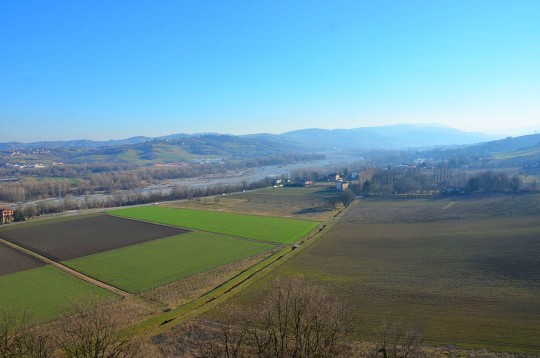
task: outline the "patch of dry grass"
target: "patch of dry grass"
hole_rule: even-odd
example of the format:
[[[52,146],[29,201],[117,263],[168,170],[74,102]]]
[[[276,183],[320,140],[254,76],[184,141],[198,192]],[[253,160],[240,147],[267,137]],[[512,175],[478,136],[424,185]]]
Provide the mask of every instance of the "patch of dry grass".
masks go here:
[[[164,206],[170,207],[238,213],[252,214],[310,220],[319,221],[325,221],[334,215],[332,209],[325,200],[328,196],[334,196],[340,193],[328,190],[327,185],[322,187],[300,188],[271,188],[223,196],[212,197],[161,204]]]
[[[192,300],[220,285],[249,267],[272,255],[279,248],[272,250],[224,265],[211,270],[205,271],[171,283],[142,293],[141,296],[147,299],[159,302],[171,308],[175,308]]]
[[[246,304],[264,297],[264,284],[281,275],[302,275],[308,279],[326,285],[335,295],[348,304],[355,321],[354,340],[373,340],[373,333],[383,319],[402,320],[421,329],[427,344],[433,346],[452,345],[464,348],[531,354],[540,354],[540,260],[540,214],[534,214],[538,196],[520,196],[465,199],[379,201],[372,199],[355,203],[337,224],[323,237],[297,254],[272,273],[249,288],[237,298]]]

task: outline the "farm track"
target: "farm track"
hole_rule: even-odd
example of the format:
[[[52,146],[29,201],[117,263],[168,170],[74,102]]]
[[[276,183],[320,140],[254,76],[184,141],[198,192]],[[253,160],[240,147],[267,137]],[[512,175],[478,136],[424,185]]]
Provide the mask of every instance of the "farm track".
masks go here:
[[[261,262],[246,269],[224,282],[203,294],[198,298],[188,303],[182,305],[171,311],[151,318],[133,326],[126,331],[131,335],[143,334],[148,337],[155,336],[165,332],[187,321],[200,315],[216,306],[232,296],[240,292],[254,282],[267,274],[299,252],[320,238],[341,219],[342,215],[349,209],[345,208],[337,211],[331,218],[324,222],[322,222],[320,227],[307,235],[296,244],[286,245],[280,250]],[[291,248],[289,251],[287,245]]]
[[[55,267],[69,274],[87,282],[91,284],[109,291],[120,296],[124,298],[132,297],[133,295],[116,287],[112,286],[88,276],[80,272],[66,266],[58,262],[45,257],[35,252],[0,238],[0,244],[10,247],[21,252],[37,259],[45,263]]]

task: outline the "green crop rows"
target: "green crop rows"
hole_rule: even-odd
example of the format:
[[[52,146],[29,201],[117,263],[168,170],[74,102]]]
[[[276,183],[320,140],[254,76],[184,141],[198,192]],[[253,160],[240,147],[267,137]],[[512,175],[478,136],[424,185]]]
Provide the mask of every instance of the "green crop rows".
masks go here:
[[[319,222],[303,220],[261,216],[239,214],[182,209],[167,208],[155,206],[140,207],[110,211],[108,214],[129,218],[200,230],[278,243],[292,243],[304,236],[320,224]]]
[[[130,246],[64,262],[66,265],[105,282],[130,292],[139,292],[163,285],[190,275],[208,270],[271,249],[274,245],[226,237],[208,233],[195,232]]]
[[[0,277],[0,310],[6,309],[20,312],[27,310],[32,316],[31,318],[39,321],[52,319],[58,316],[61,311],[68,308],[76,301],[84,298],[93,297],[99,299],[113,299],[118,298],[114,294],[92,285],[50,266],[44,266],[39,268],[28,270],[6,275]]]

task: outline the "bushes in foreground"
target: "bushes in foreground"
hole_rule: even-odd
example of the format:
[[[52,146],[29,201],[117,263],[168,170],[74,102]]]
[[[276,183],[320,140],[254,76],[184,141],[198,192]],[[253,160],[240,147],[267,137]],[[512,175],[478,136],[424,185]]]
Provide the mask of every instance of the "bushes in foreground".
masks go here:
[[[118,317],[113,305],[97,306],[93,303],[76,305],[75,309],[55,323],[44,326],[31,326],[29,316],[25,314],[19,315],[7,312],[0,314],[0,358],[33,357],[37,358],[64,357],[126,358],[131,357],[259,358],[314,358],[365,357],[374,358],[423,357],[417,330],[404,330],[402,325],[388,324],[383,326],[379,334],[380,340],[366,350],[359,351],[349,340],[351,318],[344,306],[323,289],[298,278],[275,280],[268,295],[258,304],[250,308],[226,306],[220,308],[215,321],[200,320],[153,338],[152,344],[143,342],[140,338],[129,338],[121,333]]]

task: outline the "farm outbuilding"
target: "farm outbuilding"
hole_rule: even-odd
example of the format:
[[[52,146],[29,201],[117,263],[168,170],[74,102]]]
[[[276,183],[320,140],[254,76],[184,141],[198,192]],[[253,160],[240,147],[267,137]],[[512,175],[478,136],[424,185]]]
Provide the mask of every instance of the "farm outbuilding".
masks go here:
[[[4,209],[0,209],[0,224],[10,223],[14,221],[14,212],[12,209],[6,208],[2,208]]]

